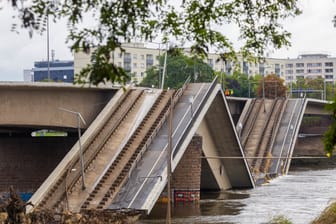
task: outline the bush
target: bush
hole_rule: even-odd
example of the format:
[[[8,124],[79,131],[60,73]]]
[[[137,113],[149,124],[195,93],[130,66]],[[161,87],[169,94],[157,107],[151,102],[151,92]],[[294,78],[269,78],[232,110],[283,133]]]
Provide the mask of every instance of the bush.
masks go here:
[[[273,217],[271,221],[270,220],[270,224],[292,224],[292,222],[284,216],[280,215],[279,216]]]

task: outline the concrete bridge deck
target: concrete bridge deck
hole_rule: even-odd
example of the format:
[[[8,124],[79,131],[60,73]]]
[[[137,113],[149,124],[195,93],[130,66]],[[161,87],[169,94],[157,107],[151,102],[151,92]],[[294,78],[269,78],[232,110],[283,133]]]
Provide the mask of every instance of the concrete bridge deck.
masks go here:
[[[287,174],[290,167],[292,155],[299,135],[299,131],[304,115],[315,116],[328,116],[328,112],[322,108],[328,102],[314,99],[298,98],[300,99],[246,99],[246,103],[242,110],[241,116],[237,122],[236,127],[240,137],[244,150],[244,152],[256,182],[263,181],[265,177],[275,177],[279,175]],[[240,102],[245,99],[239,99]],[[236,107],[231,106],[231,109]]]
[[[75,211],[82,209],[132,208],[150,211],[166,184],[167,122],[168,112],[171,106],[170,98],[174,100],[173,147],[172,168],[175,169],[193,136],[198,135],[203,137],[203,151],[204,159],[211,171],[211,181],[202,181],[206,188],[218,190],[224,189],[254,187],[254,181],[250,171],[255,166],[259,167],[264,166],[251,160],[249,166],[245,157],[249,153],[243,152],[245,141],[262,149],[248,155],[265,156],[269,151],[274,156],[287,157],[284,161],[273,159],[270,168],[270,173],[278,174],[283,170],[288,170],[303,114],[318,115],[329,115],[323,108],[325,101],[315,100],[290,100],[282,106],[278,103],[268,100],[264,105],[268,113],[261,114],[263,104],[259,103],[260,107],[256,107],[250,98],[225,98],[219,85],[215,83],[188,84],[180,91],[164,91],[153,89],[133,88],[129,87],[126,92],[117,88],[97,88],[89,89],[76,87],[51,85],[0,85],[1,96],[5,104],[1,105],[0,133],[7,138],[1,140],[1,152],[9,153],[21,145],[10,146],[21,137],[22,130],[29,131],[44,128],[68,130],[71,136],[70,141],[65,144],[55,144],[57,139],[53,139],[53,145],[60,147],[74,143],[72,149],[67,151],[63,158],[30,199],[39,208],[56,209],[61,210],[65,208]],[[57,108],[64,108],[80,112],[86,119],[87,125],[81,127],[84,132],[81,138],[81,144],[83,148],[85,181],[81,175],[80,143],[75,141],[77,122],[76,117]],[[239,126],[240,121],[244,123],[243,128],[251,127],[251,134],[254,126],[266,131],[253,134],[254,138],[249,138]],[[26,146],[32,140],[27,138],[25,133]],[[251,122],[245,117],[255,117]],[[253,113],[251,108],[260,108]],[[241,144],[239,137],[246,139]],[[254,125],[257,119],[260,125]],[[226,159],[232,157],[242,159]],[[247,116],[250,112],[254,116]]]
[[[172,146],[173,150],[172,157],[172,171],[174,171],[193,135],[197,133],[204,138],[203,152],[205,156],[243,156],[237,136],[232,130],[233,124],[219,85],[218,84],[189,84],[174,108],[173,115]],[[168,129],[166,122],[155,139],[146,151],[139,162],[135,170],[130,176],[128,181],[117,196],[112,202],[110,208],[114,209],[119,208],[129,208],[146,210],[148,213],[154,205],[166,185],[167,173],[167,163]],[[216,186],[207,186],[215,189],[248,188],[254,187],[254,185],[245,160],[239,160],[233,161],[208,159],[216,180]],[[219,166],[222,174],[218,169]]]
[[[31,199],[37,208],[52,209],[61,209],[65,207],[73,211],[84,209],[131,208],[150,211],[166,185],[167,117],[167,111],[172,106],[169,99],[172,98],[174,102],[174,115],[172,144],[173,144],[172,168],[175,169],[191,139],[196,133],[204,137],[203,152],[205,156],[244,156],[223,94],[219,85],[214,81],[213,83],[189,84],[171,96],[159,90],[139,90],[139,95],[144,95],[142,102],[138,100],[130,101],[128,96],[123,96],[136,90],[129,90],[124,93],[120,92],[116,94],[86,131],[81,139],[84,156],[84,173],[83,177],[77,172],[72,174],[71,170],[80,170],[80,148],[78,142],[71,150],[36,192]],[[216,180],[214,186],[207,186],[215,189],[246,188],[255,186],[245,160],[238,160],[232,161],[211,159],[208,162]],[[98,137],[105,127],[115,119],[123,121],[115,125],[105,137]],[[128,112],[120,113],[114,112],[129,102],[133,116]],[[113,141],[116,136],[120,141],[114,146],[107,146],[109,141]],[[122,124],[132,124],[123,131]],[[109,157],[105,152],[107,148],[111,152]],[[140,105],[135,108],[135,104],[140,102]],[[114,118],[114,113],[120,114]],[[100,163],[101,169],[97,168]],[[132,145],[137,147],[132,149]],[[86,185],[84,190],[83,183]]]

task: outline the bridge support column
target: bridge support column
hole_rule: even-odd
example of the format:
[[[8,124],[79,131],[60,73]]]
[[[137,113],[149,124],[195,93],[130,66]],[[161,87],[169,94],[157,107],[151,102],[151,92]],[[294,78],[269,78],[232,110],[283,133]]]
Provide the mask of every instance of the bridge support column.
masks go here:
[[[172,198],[173,202],[198,202],[200,198],[201,168],[202,144],[202,137],[196,134],[192,139],[180,161],[172,175]],[[166,188],[162,193],[160,197],[159,202],[166,202],[167,194]]]
[[[201,166],[202,144],[202,137],[196,134],[192,139],[189,145],[180,161],[175,170],[173,174],[173,182],[172,191],[173,197],[175,202],[188,202],[199,201],[200,197]]]

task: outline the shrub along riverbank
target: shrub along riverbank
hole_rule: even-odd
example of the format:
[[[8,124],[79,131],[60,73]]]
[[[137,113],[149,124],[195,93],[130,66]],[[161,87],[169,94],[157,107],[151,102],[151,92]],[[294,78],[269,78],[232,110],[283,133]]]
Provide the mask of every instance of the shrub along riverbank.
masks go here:
[[[312,224],[335,224],[336,222],[336,202],[334,202],[326,208],[321,214],[321,215],[312,222]]]

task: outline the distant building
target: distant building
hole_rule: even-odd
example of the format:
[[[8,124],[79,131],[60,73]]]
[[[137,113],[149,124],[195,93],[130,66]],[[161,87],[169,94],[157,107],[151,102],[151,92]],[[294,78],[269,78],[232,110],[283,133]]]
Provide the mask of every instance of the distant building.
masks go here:
[[[289,59],[285,60],[284,69],[284,78],[287,84],[288,83],[295,81],[299,78],[316,78],[320,77],[325,79],[326,82],[335,82],[336,78],[335,72],[336,68],[336,58],[330,56],[326,54],[301,54],[298,58],[294,59]]]
[[[54,60],[53,60],[49,62],[49,66],[50,80],[56,82],[73,82],[74,80],[74,61]],[[48,62],[46,61],[39,61],[34,63],[33,74],[33,81],[35,82],[48,81],[49,76],[48,75]]]
[[[24,81],[27,82],[33,82],[34,80],[34,76],[33,69],[25,69],[24,72]]]
[[[293,59],[269,58],[265,58],[264,63],[254,63],[241,60],[237,62],[225,62],[221,60],[219,55],[214,53],[209,53],[207,58],[204,60],[216,71],[223,72],[227,74],[232,74],[235,69],[239,68],[239,71],[249,76],[253,76],[258,74],[262,75],[275,74],[284,79],[286,84],[293,82],[300,78],[315,78],[319,77],[324,78],[326,82],[336,82],[336,58],[325,54],[303,54],[298,57]],[[164,54],[165,50],[161,48],[162,44],[157,44],[156,48],[150,47],[150,43],[145,45],[144,43],[126,43],[122,45],[125,51],[123,53],[118,50],[114,52],[112,61],[118,66],[123,68],[131,74],[132,80],[138,83],[143,79],[148,68],[159,65],[159,56]],[[74,56],[75,72],[77,73],[90,62],[91,55],[80,52],[76,52]],[[189,49],[185,49],[185,53],[189,55]]]
[[[159,65],[159,56],[163,54],[164,50],[160,49],[160,45],[157,45],[157,48],[152,48],[146,47],[144,43],[126,43],[121,46],[125,49],[125,52],[122,52],[118,49],[113,53],[112,58],[113,63],[118,66],[124,68],[124,70],[130,74],[133,82],[140,83],[145,76],[145,71],[151,67]],[[90,63],[91,56],[83,52],[75,52],[74,59],[75,57],[75,73],[78,74],[86,65]]]

